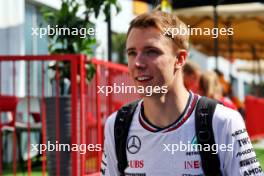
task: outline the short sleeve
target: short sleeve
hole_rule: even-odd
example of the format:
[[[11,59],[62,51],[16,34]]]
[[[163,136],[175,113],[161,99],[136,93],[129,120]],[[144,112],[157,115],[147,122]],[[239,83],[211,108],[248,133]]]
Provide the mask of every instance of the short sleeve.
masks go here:
[[[214,115],[213,126],[215,140],[218,145],[218,155],[220,159],[221,167],[222,172],[227,176],[264,176],[262,169],[259,163],[257,158],[249,136],[246,129],[244,121],[240,114],[236,111],[218,104]]]

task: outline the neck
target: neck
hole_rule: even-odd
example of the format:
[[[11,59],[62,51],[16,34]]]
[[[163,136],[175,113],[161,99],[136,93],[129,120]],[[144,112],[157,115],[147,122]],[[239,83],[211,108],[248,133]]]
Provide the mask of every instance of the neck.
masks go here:
[[[171,124],[177,120],[183,112],[188,102],[189,94],[189,93],[183,85],[184,84],[178,84],[178,86],[177,83],[170,89],[169,89],[167,93],[160,96],[158,96],[144,97],[144,113],[147,118],[150,122],[156,126],[161,127],[165,127]]]

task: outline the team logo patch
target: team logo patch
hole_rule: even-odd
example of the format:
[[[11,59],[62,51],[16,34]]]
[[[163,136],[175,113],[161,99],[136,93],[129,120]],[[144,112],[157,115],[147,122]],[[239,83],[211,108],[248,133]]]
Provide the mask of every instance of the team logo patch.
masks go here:
[[[131,136],[128,138],[127,147],[128,152],[132,154],[135,154],[140,150],[141,146],[141,142],[139,137],[134,135],[132,136]]]

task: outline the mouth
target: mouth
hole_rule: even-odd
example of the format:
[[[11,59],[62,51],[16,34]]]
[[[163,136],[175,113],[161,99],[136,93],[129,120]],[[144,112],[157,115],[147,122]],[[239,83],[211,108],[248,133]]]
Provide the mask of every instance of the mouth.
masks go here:
[[[144,76],[139,76],[135,77],[135,81],[136,80],[140,82],[146,82],[151,80],[154,78],[152,76],[142,75]]]

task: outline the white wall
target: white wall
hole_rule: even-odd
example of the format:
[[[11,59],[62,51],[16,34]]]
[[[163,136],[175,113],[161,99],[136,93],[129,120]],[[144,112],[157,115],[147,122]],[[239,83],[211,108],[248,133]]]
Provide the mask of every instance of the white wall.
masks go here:
[[[42,5],[48,6],[55,9],[59,9],[61,5],[61,0],[26,0],[27,2],[36,3]]]
[[[10,0],[6,1],[4,0],[0,0],[0,55],[19,55],[24,54],[24,35],[23,26],[25,18],[25,4],[24,0]],[[11,88],[13,83],[12,80],[12,62],[8,62],[2,63],[1,68],[2,72],[0,73],[2,78],[1,86],[2,92],[8,95],[13,93],[13,89],[9,89]],[[16,63],[16,76],[15,80],[16,80],[18,85],[23,85],[23,81],[24,76],[22,67],[23,63]],[[24,91],[23,88],[25,86],[17,86],[17,91],[19,95]]]
[[[18,1],[16,0],[7,0],[9,1],[0,0],[0,50],[0,54],[23,54],[24,45],[23,44],[23,27],[25,16],[25,4],[23,0]]]

